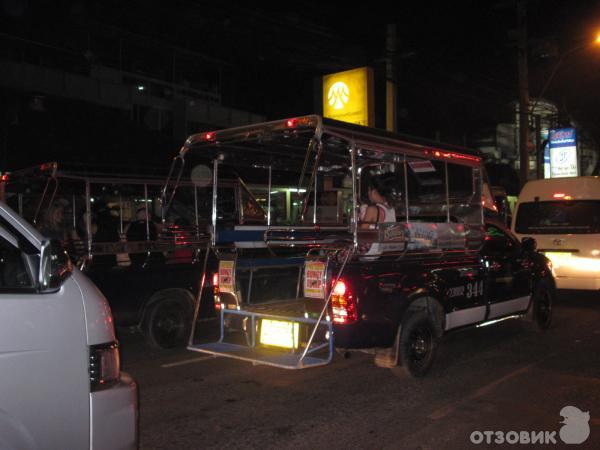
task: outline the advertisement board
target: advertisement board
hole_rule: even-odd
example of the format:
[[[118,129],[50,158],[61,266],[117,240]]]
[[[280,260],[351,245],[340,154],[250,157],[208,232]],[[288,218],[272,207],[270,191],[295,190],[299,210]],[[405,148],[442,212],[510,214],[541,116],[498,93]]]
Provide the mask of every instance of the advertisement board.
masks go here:
[[[350,123],[366,126],[374,126],[374,101],[373,78],[372,69],[364,67],[323,76],[323,116],[329,118]]]
[[[576,135],[576,130],[573,128],[563,128],[550,130],[549,135],[550,159],[550,178],[573,177],[578,176],[578,161]]]

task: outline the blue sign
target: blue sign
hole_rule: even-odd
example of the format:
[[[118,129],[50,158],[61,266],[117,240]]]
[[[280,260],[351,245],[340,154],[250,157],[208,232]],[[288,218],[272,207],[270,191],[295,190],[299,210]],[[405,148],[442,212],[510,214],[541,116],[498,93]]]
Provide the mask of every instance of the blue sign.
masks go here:
[[[549,140],[551,148],[562,147],[568,147],[576,145],[576,130],[573,128],[564,128],[560,129],[549,130]]]
[[[569,177],[573,177],[578,176],[578,161],[576,135],[576,130],[573,128],[564,128],[549,130],[550,166],[550,178]]]

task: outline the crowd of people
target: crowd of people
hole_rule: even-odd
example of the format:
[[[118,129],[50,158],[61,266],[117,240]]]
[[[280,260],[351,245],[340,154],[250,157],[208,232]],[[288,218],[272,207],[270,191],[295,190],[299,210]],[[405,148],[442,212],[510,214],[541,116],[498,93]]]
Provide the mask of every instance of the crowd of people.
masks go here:
[[[159,226],[153,214],[143,205],[138,207],[132,220],[127,223],[122,227],[118,214],[105,204],[97,204],[91,215],[85,210],[76,220],[69,224],[65,217],[68,207],[60,200],[56,200],[46,211],[38,225],[38,229],[44,236],[61,241],[73,257],[77,258],[85,255],[88,242],[99,243],[157,241],[159,234]],[[162,252],[135,252],[124,254],[103,254],[95,255],[93,259],[94,264],[117,265],[141,265],[165,261]]]

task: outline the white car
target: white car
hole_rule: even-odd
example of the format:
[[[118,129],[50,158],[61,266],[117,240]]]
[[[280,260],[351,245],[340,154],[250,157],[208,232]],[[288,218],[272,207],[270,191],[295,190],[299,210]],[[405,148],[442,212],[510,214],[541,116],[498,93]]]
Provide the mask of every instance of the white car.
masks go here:
[[[519,238],[532,237],[536,239],[538,250],[542,252],[552,261],[557,288],[565,289],[600,290],[600,177],[582,176],[583,177],[559,178],[530,181],[523,188],[519,196],[512,222],[512,230]]]
[[[128,375],[120,371],[118,343],[115,338],[112,316],[105,298],[87,278],[71,265],[66,254],[58,242],[46,240],[30,225],[0,201],[0,449],[116,449],[135,448],[137,444],[137,386]]]

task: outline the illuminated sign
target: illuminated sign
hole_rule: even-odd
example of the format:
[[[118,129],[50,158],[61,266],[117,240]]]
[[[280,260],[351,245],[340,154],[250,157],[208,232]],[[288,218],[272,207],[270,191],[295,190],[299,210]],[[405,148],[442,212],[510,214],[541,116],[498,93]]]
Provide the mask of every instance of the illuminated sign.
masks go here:
[[[324,281],[325,275],[325,263],[318,261],[305,261],[304,282],[304,297],[324,299],[325,297]]]
[[[329,118],[346,122],[367,126],[374,126],[374,111],[373,78],[372,69],[365,67],[323,76],[323,116]]]
[[[219,262],[218,278],[219,282],[219,291],[225,293],[235,293],[235,261],[223,260]]]
[[[577,155],[576,132],[574,128],[564,128],[560,129],[550,130],[549,136],[550,158],[550,178],[571,177],[578,176],[578,160]]]

